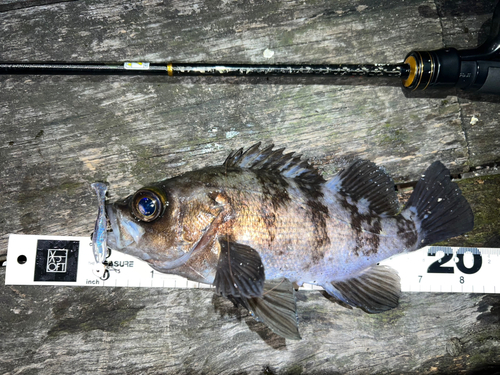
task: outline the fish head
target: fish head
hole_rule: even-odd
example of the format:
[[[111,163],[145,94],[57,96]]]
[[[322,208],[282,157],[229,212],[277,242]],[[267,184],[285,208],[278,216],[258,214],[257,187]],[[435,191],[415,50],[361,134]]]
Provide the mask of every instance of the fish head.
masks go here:
[[[163,272],[183,266],[196,254],[200,252],[200,248],[208,248],[213,245],[213,241],[207,240],[207,232],[214,233],[207,230],[221,210],[212,204],[213,200],[203,191],[203,187],[189,182],[183,183],[177,179],[171,179],[144,187],[127,197],[106,205],[106,211],[111,230],[108,234],[107,244],[110,248],[136,257],[147,262],[155,268]]]
[[[106,211],[112,231],[108,233],[108,247],[132,255],[146,261],[172,262],[183,255],[183,251],[176,244],[176,225],[177,218],[176,201],[175,197],[160,186],[147,186],[138,190],[133,194],[125,198],[106,205]]]

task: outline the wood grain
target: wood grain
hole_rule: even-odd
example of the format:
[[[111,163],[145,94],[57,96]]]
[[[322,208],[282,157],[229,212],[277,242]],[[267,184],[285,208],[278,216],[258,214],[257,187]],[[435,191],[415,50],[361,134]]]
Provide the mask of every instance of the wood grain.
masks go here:
[[[111,199],[127,195],[144,184],[203,166],[222,163],[230,150],[262,141],[279,145],[308,156],[329,177],[352,157],[365,157],[385,167],[399,182],[414,181],[431,162],[439,159],[458,175],[500,162],[500,98],[451,92],[404,95],[397,81],[289,79],[59,76],[0,76],[0,185],[2,209],[0,213],[0,254],[6,252],[8,233],[68,235],[90,235],[97,208],[89,184],[98,180],[109,182]],[[2,373],[226,373],[337,373],[466,372],[500,364],[499,297],[480,295],[404,294],[400,309],[380,315],[369,315],[333,304],[318,293],[301,292],[299,305],[300,327],[304,341],[293,342],[280,339],[227,302],[204,290],[111,289],[1,286],[0,369]],[[289,2],[254,1],[250,3],[207,1],[0,1],[0,61],[110,61],[274,63],[386,63],[402,61],[409,51],[450,47],[473,48],[486,38],[495,1],[393,0]],[[494,243],[499,231],[494,215],[485,223],[476,246]],[[499,192],[477,200],[478,210],[498,207]],[[275,52],[271,58],[264,57],[266,49]]]

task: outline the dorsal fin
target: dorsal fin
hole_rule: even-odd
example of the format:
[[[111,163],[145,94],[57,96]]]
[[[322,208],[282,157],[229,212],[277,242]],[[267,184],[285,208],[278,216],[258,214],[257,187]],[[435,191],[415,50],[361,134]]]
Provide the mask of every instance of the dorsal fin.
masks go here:
[[[301,160],[301,155],[296,155],[294,152],[283,154],[284,148],[273,150],[273,144],[260,150],[260,142],[245,150],[241,148],[238,150],[231,152],[222,165],[227,168],[236,167],[257,170],[266,170],[281,173],[282,176],[289,178],[294,178],[310,182],[321,183],[325,181],[316,168],[310,165],[307,160]]]
[[[396,215],[399,211],[399,202],[392,178],[380,167],[370,161],[358,159],[348,167],[340,172],[331,180],[327,183],[327,187],[334,191],[338,191],[340,194],[348,196],[357,204],[364,200],[366,206],[378,214]]]

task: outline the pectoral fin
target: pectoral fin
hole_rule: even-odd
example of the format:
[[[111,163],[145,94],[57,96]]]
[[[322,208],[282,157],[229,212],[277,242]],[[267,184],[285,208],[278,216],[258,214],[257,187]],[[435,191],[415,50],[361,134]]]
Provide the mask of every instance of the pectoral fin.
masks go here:
[[[399,275],[395,270],[387,266],[373,266],[363,271],[354,277],[346,280],[333,282],[323,286],[328,293],[342,301],[352,306],[358,307],[370,313],[379,313],[397,307],[401,291]]]
[[[301,339],[298,329],[298,324],[295,295],[292,283],[286,279],[267,281],[264,286],[264,293],[262,297],[246,298],[231,298],[236,302],[247,308],[254,317],[265,324],[275,333],[285,338],[297,340]]]
[[[230,241],[225,238],[219,238],[220,249],[220,253],[214,282],[217,292],[226,297],[228,296],[248,298],[262,296],[265,277],[264,268],[259,254],[251,247]]]

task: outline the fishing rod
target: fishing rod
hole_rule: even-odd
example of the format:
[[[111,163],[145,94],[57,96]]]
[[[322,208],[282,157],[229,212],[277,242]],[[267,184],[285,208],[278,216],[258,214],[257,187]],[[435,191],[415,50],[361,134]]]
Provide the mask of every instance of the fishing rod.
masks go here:
[[[273,65],[249,64],[168,63],[164,64],[144,62],[131,62],[107,64],[91,63],[0,63],[0,74],[24,74],[75,75],[156,75],[179,76],[339,76],[362,77],[388,77],[401,80],[402,86],[409,91],[425,90],[429,88],[442,89],[458,88],[464,91],[500,95],[500,1],[495,8],[489,36],[485,42],[475,49],[459,50],[451,47],[432,51],[413,51],[408,54],[403,63],[395,64],[332,64],[328,65],[290,64]]]

